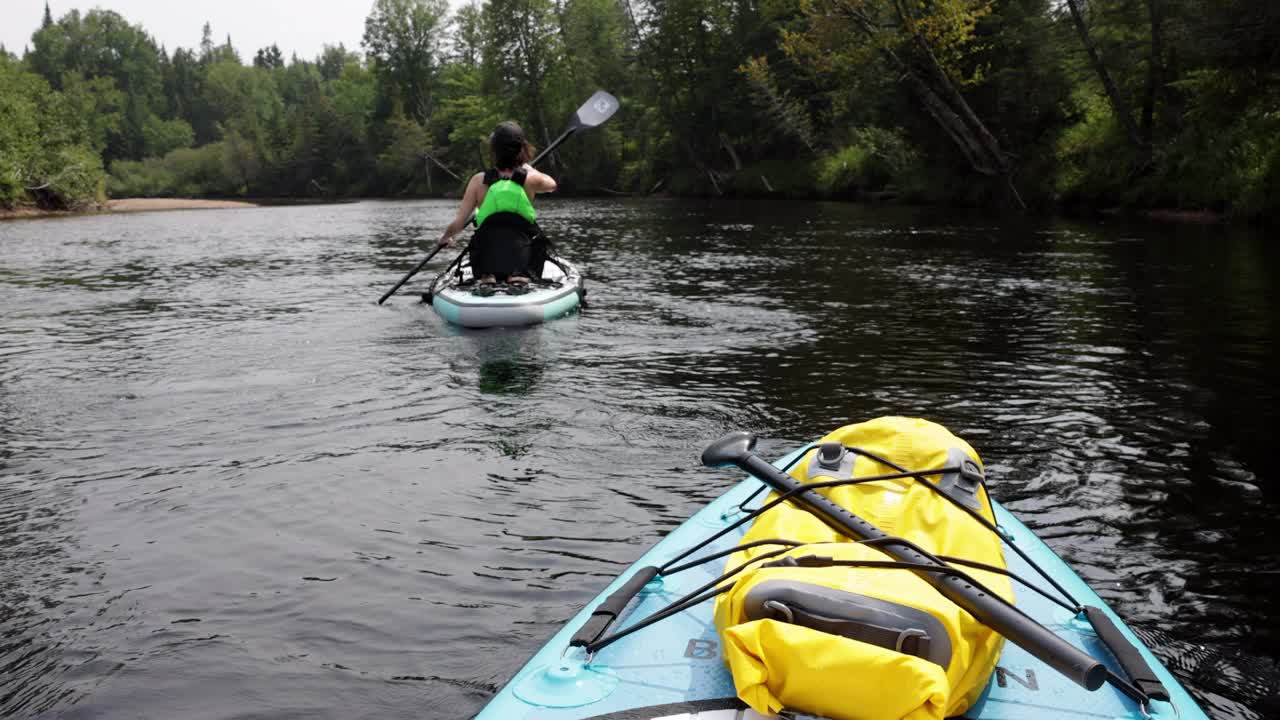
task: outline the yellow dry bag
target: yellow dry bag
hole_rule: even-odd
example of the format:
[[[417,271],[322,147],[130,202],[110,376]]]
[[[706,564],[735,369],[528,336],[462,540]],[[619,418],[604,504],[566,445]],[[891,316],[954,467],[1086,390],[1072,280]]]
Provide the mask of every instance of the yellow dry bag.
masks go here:
[[[873,565],[894,561],[878,549],[843,536],[802,507],[789,500],[759,515],[740,544],[779,539],[804,543],[779,555],[753,560],[781,546],[744,547],[729,558],[728,569],[751,563],[716,601],[715,620],[739,697],[758,712],[772,715],[786,708],[840,720],[937,720],[961,714],[976,701],[994,669],[1004,639],[949,601],[912,570]],[[885,417],[836,430],[792,467],[791,476],[806,483],[841,481],[898,473],[889,463],[913,471],[952,470],[913,477],[842,484],[817,491],[888,534],[908,540],[936,556],[949,556],[1005,568],[999,537],[957,505],[964,505],[994,523],[976,451],[941,426],[918,418]],[[1012,590],[1006,575],[964,567],[964,571],[992,592],[1012,601]]]

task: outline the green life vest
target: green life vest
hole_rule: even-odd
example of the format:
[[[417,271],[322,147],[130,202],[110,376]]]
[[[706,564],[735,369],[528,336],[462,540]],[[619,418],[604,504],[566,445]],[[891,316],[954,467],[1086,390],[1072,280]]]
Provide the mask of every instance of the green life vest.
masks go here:
[[[483,225],[486,219],[495,213],[508,212],[518,215],[530,223],[536,223],[536,212],[523,186],[527,173],[522,169],[517,169],[510,178],[501,178],[496,170],[485,171],[484,181],[489,188],[476,214],[477,227]]]

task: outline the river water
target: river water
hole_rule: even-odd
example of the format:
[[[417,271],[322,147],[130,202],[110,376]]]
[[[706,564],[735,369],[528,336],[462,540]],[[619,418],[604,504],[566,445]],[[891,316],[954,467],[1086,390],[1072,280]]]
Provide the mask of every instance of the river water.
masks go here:
[[[992,491],[1090,581],[1217,719],[1280,717],[1280,545],[1272,533],[1280,503],[1277,246],[1258,233],[1217,228],[1010,219],[845,205],[558,201],[543,207],[544,225],[588,276],[591,306],[581,315],[523,331],[458,332],[407,293],[375,305],[449,219],[453,206],[436,201],[142,214],[0,223],[0,716],[88,718],[467,718],[571,615],[658,538],[739,478],[697,466],[700,448],[729,429],[753,429],[770,458],[843,424],[890,413],[938,420],[976,447],[988,465]]]

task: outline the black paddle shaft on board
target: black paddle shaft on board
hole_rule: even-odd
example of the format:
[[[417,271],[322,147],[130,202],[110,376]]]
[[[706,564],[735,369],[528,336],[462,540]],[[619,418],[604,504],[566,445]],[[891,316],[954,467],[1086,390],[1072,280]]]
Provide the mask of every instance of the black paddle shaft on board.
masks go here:
[[[958,575],[922,570],[914,571],[943,595],[982,623],[1088,690],[1097,690],[1107,680],[1108,670],[1104,664],[1058,636],[1008,602]],[[794,494],[794,500],[842,534],[855,540],[889,539],[876,547],[897,560],[905,563],[946,567],[942,562],[905,541],[895,543],[885,532],[814,490],[806,490]],[[702,464],[712,467],[736,466],[781,493],[792,492],[803,485],[753,453],[756,438],[748,432],[735,432],[727,435],[706,448],[702,456]]]
[[[610,93],[600,90],[595,93],[578,109],[566,130],[537,155],[529,164],[535,165],[579,130],[594,128],[608,120],[619,108],[619,101]],[[382,304],[410,279],[418,273],[444,246],[439,246],[403,277],[398,283],[379,298],[378,305]],[[474,210],[467,224],[475,224],[475,215]],[[465,254],[471,245],[469,241],[458,258]]]

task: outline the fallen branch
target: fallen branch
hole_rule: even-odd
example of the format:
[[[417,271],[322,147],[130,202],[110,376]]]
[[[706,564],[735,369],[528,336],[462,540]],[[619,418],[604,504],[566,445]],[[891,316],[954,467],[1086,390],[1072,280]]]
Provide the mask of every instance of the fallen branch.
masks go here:
[[[81,165],[77,164],[65,168],[52,178],[47,181],[42,185],[31,187],[25,187],[26,191],[34,192],[47,189],[69,172],[82,169]]]
[[[434,156],[429,154],[425,157],[445,172],[451,177],[460,182],[463,180],[462,178]]]
[[[719,132],[719,138],[722,146],[728,153],[733,163],[735,171],[739,171],[743,168],[741,162],[731,142],[724,132]]]

